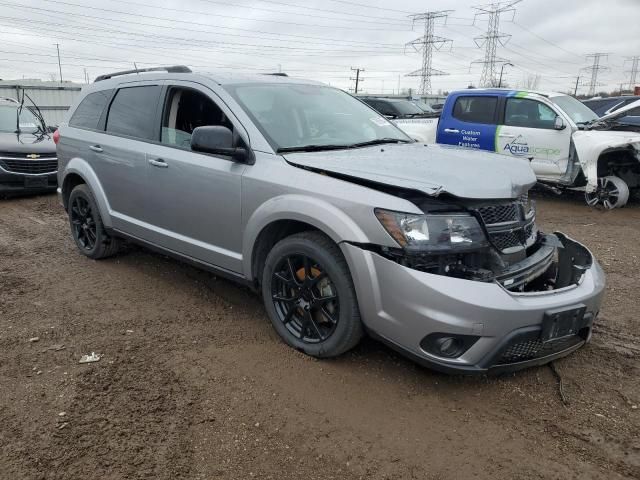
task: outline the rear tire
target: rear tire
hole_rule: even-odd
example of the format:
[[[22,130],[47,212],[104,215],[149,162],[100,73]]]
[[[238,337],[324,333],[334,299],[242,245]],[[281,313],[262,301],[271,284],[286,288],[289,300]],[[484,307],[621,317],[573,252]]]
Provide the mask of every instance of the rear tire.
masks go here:
[[[268,315],[276,331],[287,344],[313,357],[332,357],[340,355],[357,345],[363,334],[363,330],[355,291],[348,266],[338,246],[321,232],[303,232],[286,238],[277,243],[267,256],[262,276],[262,294]]]
[[[118,252],[120,245],[120,240],[107,234],[104,227],[97,204],[89,188],[86,184],[80,184],[73,189],[70,195],[68,203],[68,212],[72,236],[78,248],[83,255],[93,259],[100,259],[109,257],[114,255]]]
[[[601,206],[608,210],[622,207],[626,205],[629,199],[630,191],[626,182],[617,176],[606,176],[598,179],[598,183],[596,191],[592,192],[585,192],[585,199],[587,204],[591,206]]]

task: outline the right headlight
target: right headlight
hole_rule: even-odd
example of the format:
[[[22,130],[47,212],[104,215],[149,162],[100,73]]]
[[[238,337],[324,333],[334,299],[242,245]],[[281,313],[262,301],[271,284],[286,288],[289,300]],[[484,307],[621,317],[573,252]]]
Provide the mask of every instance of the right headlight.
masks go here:
[[[488,245],[485,235],[477,220],[473,216],[463,213],[457,214],[426,214],[420,215],[376,209],[374,213],[385,229],[399,245],[407,250],[424,251],[430,253],[445,253],[449,252],[474,250]]]

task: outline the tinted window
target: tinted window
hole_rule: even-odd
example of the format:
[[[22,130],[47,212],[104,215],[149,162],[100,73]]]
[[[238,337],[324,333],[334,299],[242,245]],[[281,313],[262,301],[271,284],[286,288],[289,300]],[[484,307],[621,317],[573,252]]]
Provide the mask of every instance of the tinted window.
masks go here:
[[[107,120],[106,130],[111,133],[121,134],[142,139],[153,139],[155,135],[154,121],[157,104],[161,87],[159,86],[144,86],[140,87],[133,87],[123,88],[118,91],[110,107]]]
[[[556,115],[553,109],[542,103],[534,100],[522,98],[516,98],[512,97],[507,99],[505,111],[505,125],[533,128],[553,129]]]
[[[101,116],[112,94],[112,90],[106,90],[89,94],[82,100],[69,121],[69,125],[83,128],[96,129],[98,125]]]
[[[497,97],[483,96],[464,96],[458,98],[454,105],[453,116],[458,119],[465,122],[489,124],[495,123],[495,115],[497,104]]]
[[[203,126],[225,126],[233,131],[233,125],[222,111],[210,98],[199,92],[190,89],[172,88],[168,94],[163,117],[161,136],[161,143],[190,149],[191,136],[195,128]]]
[[[424,113],[419,107],[407,100],[399,100],[390,102],[389,102],[394,109],[401,115],[416,115]]]
[[[378,112],[384,115],[389,116],[394,116],[398,115],[398,112],[396,108],[394,108],[394,105],[384,101],[379,101],[378,100],[376,110],[377,108]]]

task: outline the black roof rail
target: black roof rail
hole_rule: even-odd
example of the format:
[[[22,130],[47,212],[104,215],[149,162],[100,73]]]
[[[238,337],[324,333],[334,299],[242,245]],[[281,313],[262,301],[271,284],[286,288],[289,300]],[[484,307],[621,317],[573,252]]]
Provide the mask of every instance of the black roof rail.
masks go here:
[[[135,74],[143,72],[165,71],[169,73],[192,73],[192,70],[186,66],[182,65],[177,65],[175,66],[159,67],[136,69],[116,72],[108,74],[101,75],[95,78],[94,82],[97,82],[108,79],[118,76],[130,74]]]
[[[277,72],[275,73],[266,73],[263,75],[277,76],[284,77],[288,77],[288,75],[286,73],[282,72]]]

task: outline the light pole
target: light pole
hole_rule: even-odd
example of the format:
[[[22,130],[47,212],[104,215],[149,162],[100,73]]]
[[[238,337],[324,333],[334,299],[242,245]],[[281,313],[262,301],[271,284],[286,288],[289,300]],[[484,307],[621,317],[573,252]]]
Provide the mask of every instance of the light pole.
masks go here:
[[[504,66],[509,65],[509,66],[513,66],[514,65],[508,62],[506,62],[502,64],[500,74],[499,83],[498,88],[500,88],[502,84],[502,80],[503,74]]]

